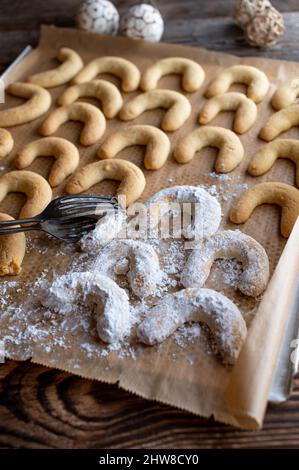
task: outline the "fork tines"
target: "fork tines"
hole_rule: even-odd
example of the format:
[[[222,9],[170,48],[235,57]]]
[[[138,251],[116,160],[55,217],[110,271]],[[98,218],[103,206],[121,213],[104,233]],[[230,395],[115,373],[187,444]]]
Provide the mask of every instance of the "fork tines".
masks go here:
[[[58,202],[59,208],[62,212],[62,216],[63,218],[88,216],[97,215],[111,209],[117,210],[118,206],[118,202],[116,196],[104,196],[84,195],[82,196],[77,195],[73,196],[68,196],[60,198]]]
[[[87,195],[75,195],[71,196],[63,196],[58,198],[57,204],[62,205],[76,204],[83,203],[83,204],[88,202],[99,203],[104,203],[108,202],[112,204],[118,204],[118,199],[114,196],[107,196]]]

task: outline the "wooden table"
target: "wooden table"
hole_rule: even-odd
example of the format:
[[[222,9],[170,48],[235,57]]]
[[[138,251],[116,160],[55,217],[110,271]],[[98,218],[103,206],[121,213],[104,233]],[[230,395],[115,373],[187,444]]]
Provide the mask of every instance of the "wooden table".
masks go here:
[[[7,361],[0,369],[0,447],[46,448],[209,448],[272,447],[299,448],[299,378],[295,383],[294,391],[288,402],[278,407],[269,407],[262,432],[239,431],[167,406],[139,398],[114,386],[83,379],[66,373],[25,362]],[[287,30],[286,34],[279,44],[267,51],[260,51],[247,46],[240,31],[232,22],[230,14],[233,1],[211,0],[159,0],[158,4],[166,22],[165,41],[181,43],[230,52],[239,55],[256,55],[299,61],[299,9],[298,0],[273,1],[274,6],[283,11]],[[81,2],[77,0],[50,0],[43,2],[36,0],[13,2],[9,0],[1,0],[0,15],[0,71],[6,67],[27,44],[37,45],[40,23],[62,26],[73,26],[74,13]],[[123,12],[132,1],[115,1]]]

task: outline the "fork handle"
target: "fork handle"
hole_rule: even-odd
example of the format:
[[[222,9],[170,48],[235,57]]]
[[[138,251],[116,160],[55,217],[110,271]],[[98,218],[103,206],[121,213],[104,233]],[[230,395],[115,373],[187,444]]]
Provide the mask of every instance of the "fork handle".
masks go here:
[[[13,220],[1,221],[0,224],[0,229],[3,227],[7,227],[17,225],[28,223],[32,223],[37,222],[40,220],[36,217],[30,217],[32,218],[17,219]]]
[[[1,229],[1,226],[0,229],[0,237],[1,235],[5,235],[12,234],[22,232],[31,231],[35,230],[40,231],[41,229],[40,224],[38,223],[30,226],[18,227],[17,227]]]

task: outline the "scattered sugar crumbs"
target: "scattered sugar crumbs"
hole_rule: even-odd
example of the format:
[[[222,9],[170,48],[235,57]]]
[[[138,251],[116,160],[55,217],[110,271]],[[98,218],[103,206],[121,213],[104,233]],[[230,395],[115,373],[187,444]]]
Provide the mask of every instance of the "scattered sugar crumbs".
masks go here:
[[[202,185],[210,194],[218,199],[223,202],[230,201],[234,199],[240,195],[244,191],[248,188],[248,184],[240,182],[241,176],[239,175],[234,175],[234,178],[228,174],[224,174],[213,172],[208,173],[208,177],[213,181],[217,182],[217,184]],[[231,183],[234,182],[234,190],[232,193]]]
[[[45,280],[55,276],[56,272],[51,272],[46,268],[39,275],[33,284],[27,285],[23,282],[17,281],[8,281],[0,283],[0,305],[1,309],[0,322],[1,329],[4,333],[1,338],[5,345],[7,356],[19,360],[31,358],[33,350],[38,350],[49,355],[49,361],[55,365],[50,356],[58,351],[69,351],[73,346],[72,339],[78,337],[83,338],[78,346],[86,359],[104,358],[113,353],[119,358],[129,357],[134,361],[137,350],[140,346],[132,336],[122,343],[106,344],[99,340],[95,325],[95,320],[92,313],[79,306],[70,314],[61,315],[46,309],[40,305],[40,292]],[[157,240],[152,240],[152,244],[157,249],[165,275],[154,296],[145,300],[133,299],[132,306],[133,325],[138,325],[151,305],[166,293],[176,290],[179,283],[179,276],[184,265],[186,256],[182,247],[182,241],[175,241],[160,244]],[[186,351],[188,344],[195,343],[200,336],[201,325],[187,325],[180,328],[174,335],[174,343]],[[72,259],[70,265],[70,272],[83,271],[92,267],[93,258],[89,254],[78,252],[72,248],[67,249],[68,255],[72,254]],[[29,251],[34,249],[44,253],[47,247],[42,239],[30,240]],[[24,289],[28,294],[27,299],[21,308],[15,299],[18,292],[24,293]],[[72,357],[68,359],[70,367],[80,371],[82,360]],[[60,257],[64,255],[63,246],[58,245],[58,252]],[[194,359],[184,352],[187,361],[190,365]],[[171,360],[177,360],[172,355]]]
[[[45,280],[60,274],[52,269],[44,268],[39,274],[34,283],[29,285],[21,281],[8,281],[0,283],[0,327],[3,334],[1,339],[5,344],[7,356],[20,360],[29,359],[36,348],[49,355],[49,361],[55,365],[55,351],[69,351],[73,346],[73,342],[69,339],[78,337],[83,338],[78,346],[86,359],[108,357],[112,352],[120,358],[128,357],[134,360],[137,350],[140,346],[133,337],[128,338],[123,342],[108,345],[100,341],[98,337],[92,312],[79,307],[70,315],[62,315],[48,311],[40,305],[39,292]],[[153,297],[143,300],[134,298],[126,285],[122,286],[126,288],[132,302],[132,310],[133,324],[137,325],[144,317],[147,311],[156,301],[167,293],[177,290],[180,274],[185,264],[187,253],[183,245],[185,241],[179,240],[166,241],[157,239],[153,239],[148,242],[157,252],[164,275],[162,280]],[[52,240],[50,244],[48,237],[28,238],[27,249],[27,257],[33,251],[38,251],[41,255],[50,253],[58,261],[66,256],[70,259],[68,272],[89,271],[95,259],[90,253],[80,252],[72,245],[68,245]],[[195,345],[199,338],[201,343],[205,342],[207,354],[216,354],[207,338],[204,326],[199,324],[181,326],[172,337],[173,342],[177,347],[177,352],[172,353],[172,360],[177,360],[177,356],[184,357],[189,364],[193,364],[196,359],[195,348],[188,349],[190,345]],[[223,201],[227,196],[227,189],[231,179],[229,175],[211,172],[208,176],[218,184],[202,185],[210,194]],[[234,287],[241,268],[236,263],[229,260],[221,260],[222,266],[222,282]],[[83,360],[72,356],[67,359],[71,368],[80,370]],[[16,299],[18,292],[28,292],[26,303],[21,309]],[[236,187],[234,196],[246,189],[246,185],[239,183]],[[210,282],[214,283],[216,291],[219,278],[211,276]],[[159,349],[159,345],[154,347]]]

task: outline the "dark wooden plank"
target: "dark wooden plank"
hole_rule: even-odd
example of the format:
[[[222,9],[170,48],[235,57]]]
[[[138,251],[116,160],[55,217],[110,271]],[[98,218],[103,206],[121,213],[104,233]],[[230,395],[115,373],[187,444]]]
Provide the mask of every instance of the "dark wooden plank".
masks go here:
[[[163,41],[173,43],[179,43],[193,46],[202,47],[238,55],[241,56],[257,56],[275,59],[292,60],[299,61],[299,51],[297,46],[299,43],[299,30],[298,26],[299,18],[299,13],[287,13],[284,15],[287,28],[285,36],[280,40],[278,44],[266,50],[250,47],[246,42],[243,35],[242,30],[233,24],[232,20],[228,17],[200,19],[202,20],[192,19],[188,20],[188,30],[185,21],[175,19],[167,23]],[[0,31],[0,43],[2,48],[2,52],[0,58],[0,72],[11,63],[14,59],[24,48],[28,44],[35,46],[38,42],[39,34],[38,30],[26,31],[28,30],[21,30],[19,31]]]
[[[226,17],[216,18],[208,18],[200,20],[190,18],[188,21],[188,28],[186,28],[186,22],[175,19],[169,23],[166,29],[164,40],[167,42],[176,42],[188,45],[202,47],[238,55],[239,56],[253,56],[266,57],[274,59],[293,60],[298,62],[299,58],[298,44],[299,42],[299,31],[298,27],[299,17],[299,12],[292,12],[290,13],[285,13],[284,16],[286,27],[286,32],[276,45],[264,50],[258,48],[250,47],[245,41],[242,30],[232,22],[231,18]]]
[[[120,389],[115,386],[82,379],[62,372],[32,365],[28,362],[20,363],[10,361],[0,368],[1,383],[0,388],[0,447],[71,448],[212,448],[228,447],[233,448],[247,447],[251,448],[278,447],[299,448],[299,379],[291,399],[283,405],[271,408],[267,414],[263,430],[259,432],[240,431],[190,414],[152,401],[146,401]]]
[[[0,367],[0,447],[103,448],[201,448],[280,447],[299,448],[299,377],[296,382],[294,391],[289,401],[280,407],[269,407],[262,432],[239,431],[228,427],[155,402],[147,401],[121,390],[116,386],[81,379],[66,373],[34,365],[29,362],[22,363],[8,361]],[[297,29],[299,22],[299,0],[273,1],[274,5],[285,13],[287,33],[277,46],[265,51],[250,48],[245,42],[240,31],[233,23],[230,16],[234,0],[208,0],[160,0],[158,4],[166,22],[165,41],[205,47],[242,55],[258,55],[282,59],[299,60],[298,47],[299,33]],[[49,0],[45,2],[38,0],[12,2],[11,0],[1,0],[0,13],[0,70],[7,66],[27,44],[37,45],[40,23],[62,26],[74,26],[74,12],[82,0]],[[121,0],[114,2],[123,13],[136,0]]]
[[[165,23],[165,32],[163,40],[167,42],[175,42],[195,46],[203,47],[244,56],[249,55],[265,56],[271,58],[290,60],[299,60],[298,44],[299,40],[299,31],[298,27],[299,13],[293,12],[285,13],[286,34],[277,45],[266,50],[262,50],[250,47],[244,39],[242,30],[237,27],[229,16],[233,1],[221,2],[214,0],[206,2],[191,0],[182,3],[177,0],[168,1],[164,0],[159,3],[160,8],[164,15]],[[1,46],[0,63],[0,73],[16,57],[27,44],[36,45],[38,41],[40,24],[54,24],[58,26],[74,27],[74,16],[80,1],[71,1],[61,2],[57,0],[46,3],[34,0],[30,9],[24,7],[28,2],[20,0],[22,16],[15,15],[12,7],[13,3],[6,0],[2,1],[7,7],[1,7],[0,24],[0,42]],[[293,2],[282,2],[281,11],[287,10],[289,4],[293,7]],[[125,11],[124,1],[119,1],[120,12]],[[30,12],[34,11],[34,16]],[[208,16],[214,14],[212,18]]]

